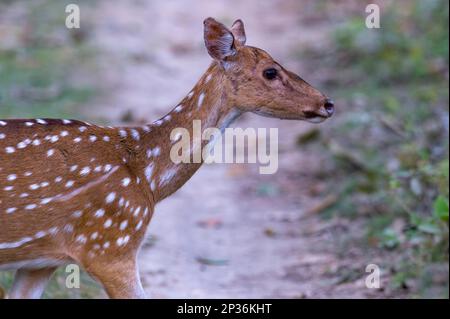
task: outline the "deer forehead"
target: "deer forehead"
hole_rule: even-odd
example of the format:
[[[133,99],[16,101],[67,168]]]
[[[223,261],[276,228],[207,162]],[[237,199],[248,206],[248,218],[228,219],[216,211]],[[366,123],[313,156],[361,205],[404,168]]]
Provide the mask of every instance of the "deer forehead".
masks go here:
[[[238,53],[235,58],[234,63],[235,68],[244,71],[247,69],[253,71],[254,71],[255,67],[259,65],[269,65],[275,62],[273,58],[265,51],[261,49],[254,47],[246,46],[240,49],[239,49]],[[233,62],[231,65],[233,66]]]

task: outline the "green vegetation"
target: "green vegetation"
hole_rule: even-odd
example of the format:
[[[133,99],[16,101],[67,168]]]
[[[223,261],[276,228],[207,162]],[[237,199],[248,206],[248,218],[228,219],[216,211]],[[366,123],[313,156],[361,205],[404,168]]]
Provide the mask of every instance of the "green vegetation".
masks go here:
[[[68,31],[65,27],[64,2],[45,1],[27,2],[15,3],[25,10],[24,23],[2,24],[0,31],[8,35],[0,44],[0,118],[34,118],[38,117],[63,118],[80,117],[81,105],[94,95],[94,90],[90,84],[80,80],[80,67],[88,67],[93,59],[93,52],[83,41],[85,36],[78,32]],[[90,298],[99,296],[100,292],[99,286],[83,272],[81,282],[82,289],[66,289],[64,269],[60,269],[52,279],[45,293],[44,298]],[[12,285],[13,272],[0,272],[0,286],[8,288]],[[0,11],[4,20],[8,22],[8,7],[15,4],[13,2],[0,3]]]
[[[47,1],[34,4],[21,3],[27,12],[24,18],[27,23],[22,25],[13,24],[4,26],[3,32],[8,34],[8,41],[4,41],[0,48],[0,117],[4,118],[13,117],[68,117],[78,114],[80,104],[84,103],[95,92],[85,83],[77,83],[76,77],[79,73],[77,69],[81,61],[86,64],[92,57],[92,52],[83,42],[83,35],[77,31],[69,31],[65,27],[64,4]]]
[[[425,297],[448,297],[449,207],[449,108],[448,29],[449,7],[447,0],[437,1],[412,1],[393,4],[382,12],[381,29],[367,29],[360,16],[345,23],[334,32],[332,40],[335,51],[330,59],[330,53],[309,52],[311,57],[321,62],[321,67],[332,71],[327,90],[337,101],[337,115],[329,124],[323,126],[322,143],[314,146],[333,160],[329,174],[333,174],[332,182],[326,177],[331,191],[339,190],[339,203],[324,212],[324,217],[342,217],[361,222],[365,225],[364,246],[388,254],[389,258],[384,258],[384,268],[392,269],[390,284],[393,289],[410,289],[410,296]]]

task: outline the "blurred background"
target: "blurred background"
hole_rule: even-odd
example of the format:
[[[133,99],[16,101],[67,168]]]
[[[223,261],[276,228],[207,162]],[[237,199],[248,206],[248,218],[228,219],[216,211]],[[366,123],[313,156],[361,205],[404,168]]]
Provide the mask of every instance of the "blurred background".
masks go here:
[[[203,45],[203,20],[210,15],[228,25],[240,17],[246,25],[247,44],[265,49],[279,62],[334,99],[336,104],[336,116],[320,125],[263,118],[246,114],[233,125],[241,127],[279,127],[279,171],[274,175],[259,175],[257,165],[205,165],[182,189],[158,206],[140,255],[141,274],[146,291],[155,298],[449,298],[448,234],[449,198],[449,44],[448,28],[449,6],[447,0],[355,1],[296,1],[292,0],[248,1],[112,1],[0,0],[0,118],[76,118],[100,124],[134,124],[150,122],[166,113],[186,95],[209,65],[210,59]],[[46,291],[46,298],[102,298],[104,294],[96,283],[83,273],[81,289],[66,289],[64,272],[61,268]],[[368,29],[365,25],[365,6],[373,1],[381,7],[381,29]],[[81,28],[69,30],[65,25],[67,3],[77,3],[81,10]],[[381,288],[369,290],[365,285],[367,264],[377,264],[381,271]],[[0,286],[10,287],[12,278],[11,272],[0,272]]]

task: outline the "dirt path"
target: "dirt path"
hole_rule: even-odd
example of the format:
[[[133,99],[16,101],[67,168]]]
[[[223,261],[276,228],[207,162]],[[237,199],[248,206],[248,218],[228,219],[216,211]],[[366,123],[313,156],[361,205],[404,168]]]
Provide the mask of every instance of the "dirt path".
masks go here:
[[[295,137],[310,128],[310,124],[286,122],[246,115],[234,125],[242,127],[279,127],[280,149],[280,161],[278,175],[260,176],[255,166],[221,165],[204,166],[182,189],[158,206],[149,230],[150,236],[140,255],[140,265],[144,286],[150,296],[164,298],[247,298],[270,297],[276,298],[329,297],[361,297],[365,293],[361,279],[353,282],[351,287],[332,285],[337,280],[333,274],[338,266],[334,250],[332,234],[328,229],[333,226],[303,213],[327,196],[320,192],[321,186],[311,180],[310,172],[321,163],[295,148]],[[131,111],[136,121],[148,122],[164,114],[186,94],[210,63],[202,39],[202,22],[205,17],[212,16],[229,24],[236,18],[242,18],[246,25],[248,43],[265,49],[289,69],[302,70],[297,59],[293,59],[294,43],[308,42],[320,43],[318,26],[311,27],[299,17],[301,10],[308,11],[307,4],[300,8],[297,1],[270,2],[258,1],[197,1],[194,9],[185,2],[162,1],[116,1],[113,6],[109,1],[100,2],[94,14],[95,43],[103,53],[102,83],[111,95],[99,101],[91,115],[104,118],[111,122],[117,122],[125,112]]]

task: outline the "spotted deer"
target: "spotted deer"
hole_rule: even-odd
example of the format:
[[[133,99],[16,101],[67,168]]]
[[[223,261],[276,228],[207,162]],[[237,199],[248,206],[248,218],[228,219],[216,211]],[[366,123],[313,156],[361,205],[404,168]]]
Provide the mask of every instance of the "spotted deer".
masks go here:
[[[204,20],[204,40],[206,48],[213,61],[205,73],[186,97],[168,114],[149,125],[130,127],[103,127],[75,120],[39,119],[24,120],[20,119],[0,120],[0,269],[16,269],[15,279],[9,294],[9,298],[39,298],[55,269],[68,263],[77,263],[102,284],[110,298],[144,298],[145,294],[141,284],[136,259],[156,204],[176,191],[199,169],[202,163],[174,164],[170,159],[170,134],[173,129],[183,127],[191,132],[193,119],[200,120],[203,127],[225,128],[242,113],[249,112],[280,119],[303,120],[318,123],[330,117],[334,110],[333,102],[298,76],[284,68],[261,49],[245,45],[246,39],[243,22],[237,19],[230,29],[211,18]]]

